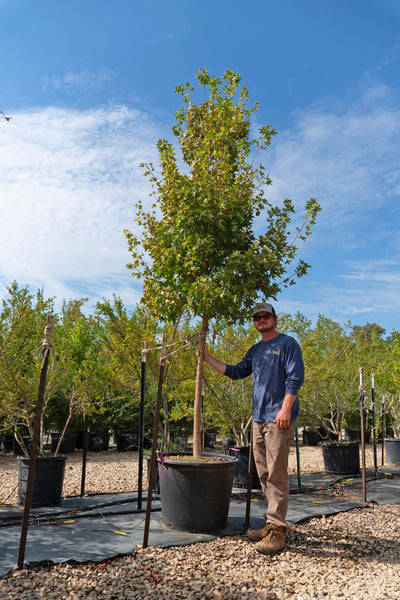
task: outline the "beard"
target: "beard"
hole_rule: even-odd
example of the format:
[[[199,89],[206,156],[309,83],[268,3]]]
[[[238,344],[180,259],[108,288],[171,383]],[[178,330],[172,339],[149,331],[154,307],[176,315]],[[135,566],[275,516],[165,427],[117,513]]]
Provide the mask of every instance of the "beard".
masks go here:
[[[256,326],[257,329],[260,333],[272,331],[275,329],[275,323],[276,322],[271,319],[268,321],[259,321]]]

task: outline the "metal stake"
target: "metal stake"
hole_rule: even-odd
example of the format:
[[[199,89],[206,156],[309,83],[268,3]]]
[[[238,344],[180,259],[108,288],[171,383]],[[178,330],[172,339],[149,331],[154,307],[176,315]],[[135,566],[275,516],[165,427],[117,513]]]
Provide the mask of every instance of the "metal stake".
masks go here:
[[[87,460],[88,436],[88,416],[89,415],[85,414],[84,419],[83,442],[82,464],[81,479],[81,489],[80,494],[81,498],[84,495],[85,491],[86,470]]]
[[[249,456],[248,473],[247,492],[246,505],[245,526],[249,528],[250,515],[251,499],[252,493],[253,471],[253,423],[251,423],[250,430],[250,441]]]
[[[381,418],[382,435],[381,446],[381,454],[382,468],[384,465],[385,460],[384,451],[384,439],[386,435],[386,431],[385,410],[385,396],[384,393],[382,397]]]
[[[138,486],[138,496],[137,507],[140,511],[142,507],[143,467],[144,434],[144,415],[145,393],[145,385],[146,363],[146,342],[142,342],[141,365],[141,389],[140,410],[139,433],[139,443]]]
[[[159,425],[159,416],[162,399],[162,390],[166,350],[166,334],[163,334],[160,362],[158,384],[157,398],[155,410],[151,457],[150,464],[150,470],[148,480],[148,486],[147,501],[145,522],[143,540],[143,548],[146,548],[148,544],[148,540],[150,520],[152,498],[153,484],[155,472],[156,454],[156,450]]]
[[[375,477],[377,478],[378,474],[377,459],[377,450],[376,427],[376,420],[375,405],[374,382],[374,374],[371,374],[371,398],[373,418],[373,449],[374,465]]]
[[[300,458],[299,439],[298,426],[297,419],[296,422],[296,428],[295,432],[296,440],[296,449],[297,469],[297,470],[298,491],[301,492],[301,477]]]
[[[360,406],[361,428],[361,446],[362,468],[362,482],[363,502],[367,503],[366,488],[366,481],[365,458],[365,442],[364,419],[364,411],[365,389],[363,383],[363,368],[359,368],[360,382]]]

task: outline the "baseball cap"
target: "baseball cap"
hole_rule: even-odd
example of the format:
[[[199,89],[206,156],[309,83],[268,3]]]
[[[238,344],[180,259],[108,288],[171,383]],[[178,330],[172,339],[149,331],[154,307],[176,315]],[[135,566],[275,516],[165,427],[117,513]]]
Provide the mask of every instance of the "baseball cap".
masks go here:
[[[259,313],[266,312],[271,314],[275,317],[276,315],[275,310],[270,303],[259,303],[253,308],[252,317]]]

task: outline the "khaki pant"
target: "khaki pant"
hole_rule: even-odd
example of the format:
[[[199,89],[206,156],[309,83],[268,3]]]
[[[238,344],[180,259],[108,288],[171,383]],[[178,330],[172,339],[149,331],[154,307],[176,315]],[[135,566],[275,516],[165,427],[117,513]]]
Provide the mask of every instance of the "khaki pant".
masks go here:
[[[288,429],[279,429],[275,423],[261,423],[253,422],[253,448],[254,458],[267,507],[266,517],[268,522],[277,526],[286,526],[286,516],[289,498],[289,486],[288,463],[289,452],[295,429],[295,422],[292,422]]]

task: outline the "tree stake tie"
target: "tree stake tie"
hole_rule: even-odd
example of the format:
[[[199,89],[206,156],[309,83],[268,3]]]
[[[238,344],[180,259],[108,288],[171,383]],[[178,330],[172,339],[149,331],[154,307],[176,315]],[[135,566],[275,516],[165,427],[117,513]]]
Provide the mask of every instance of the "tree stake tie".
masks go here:
[[[55,367],[55,356],[54,347],[51,341],[51,339],[53,328],[53,315],[48,315],[48,316],[44,332],[44,338],[41,347],[38,352],[39,356],[42,356],[42,363],[41,368],[43,368],[47,354],[51,351],[53,352],[53,362],[52,366]]]

